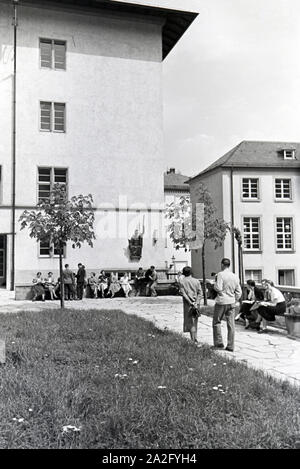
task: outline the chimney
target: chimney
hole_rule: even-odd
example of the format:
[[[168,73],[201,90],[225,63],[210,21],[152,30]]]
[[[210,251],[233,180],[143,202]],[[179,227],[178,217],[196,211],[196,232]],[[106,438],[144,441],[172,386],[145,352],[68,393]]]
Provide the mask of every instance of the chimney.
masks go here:
[[[175,174],[175,168],[170,168],[168,172],[168,174]]]

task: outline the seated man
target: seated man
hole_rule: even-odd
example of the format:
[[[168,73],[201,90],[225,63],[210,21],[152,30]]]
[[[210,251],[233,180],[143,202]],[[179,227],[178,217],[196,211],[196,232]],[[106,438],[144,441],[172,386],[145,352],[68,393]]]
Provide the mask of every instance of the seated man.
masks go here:
[[[254,308],[255,303],[264,299],[264,292],[256,287],[255,281],[251,280],[247,280],[247,299],[242,301],[241,309],[240,309],[239,313],[235,319],[236,322],[241,317],[245,322],[245,328],[248,329],[249,327],[258,328],[256,320],[257,318],[257,314],[256,307]]]

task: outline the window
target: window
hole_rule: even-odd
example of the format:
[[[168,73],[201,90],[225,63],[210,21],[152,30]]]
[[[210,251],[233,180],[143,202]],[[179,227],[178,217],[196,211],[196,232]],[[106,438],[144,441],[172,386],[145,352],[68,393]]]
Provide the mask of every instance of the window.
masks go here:
[[[287,150],[283,150],[284,158],[285,159],[295,159],[295,150],[293,149],[285,149]]]
[[[2,202],[2,176],[1,169],[2,169],[0,165],[0,205]]]
[[[293,246],[292,225],[292,219],[290,218],[285,218],[281,217],[283,218],[277,218],[276,221],[276,243],[277,249],[282,250],[292,250]]]
[[[281,285],[291,286],[295,286],[295,271],[291,269],[287,269],[289,270],[278,270],[278,284]]]
[[[258,189],[258,179],[254,178],[243,178],[242,183],[242,198],[245,199],[254,200],[258,200],[259,196]]]
[[[245,280],[253,280],[257,283],[261,283],[262,277],[262,270],[245,270]]]
[[[41,68],[53,69],[58,70],[66,70],[66,41],[46,39],[40,39],[40,64]]]
[[[65,132],[65,103],[55,103],[42,101],[40,104],[40,130],[42,131]]]
[[[45,241],[40,241],[39,246],[39,256],[42,257],[58,257],[59,255],[59,248],[53,245],[54,244],[49,241],[51,240],[43,240]],[[63,257],[65,257],[65,249],[63,249]]]
[[[51,189],[53,185],[59,183],[65,185],[67,190],[67,169],[61,168],[51,168],[38,168],[38,201],[44,200],[49,198]]]
[[[278,200],[291,200],[291,179],[275,179],[275,198]]]
[[[260,248],[260,221],[258,217],[252,218],[254,217],[245,217],[243,220],[243,230],[244,244],[244,248],[248,250],[259,250]]]

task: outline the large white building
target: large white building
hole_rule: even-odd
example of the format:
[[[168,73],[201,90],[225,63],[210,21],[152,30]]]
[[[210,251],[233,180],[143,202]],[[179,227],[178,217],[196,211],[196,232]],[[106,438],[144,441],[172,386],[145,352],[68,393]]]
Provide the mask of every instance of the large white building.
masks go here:
[[[261,142],[243,141],[238,145],[195,177],[190,180],[192,202],[195,203],[197,186],[202,183],[207,187],[211,194],[217,210],[217,214],[227,222],[240,229],[243,237],[243,248],[244,272],[245,280],[253,279],[259,282],[263,277],[273,280],[275,284],[300,287],[300,247],[299,243],[300,223],[300,143],[276,142]],[[239,273],[237,244],[233,236],[228,235],[222,248],[215,250],[211,244],[207,244],[207,251],[206,260],[208,273],[218,271],[220,267],[220,261],[224,256],[231,259],[234,272]],[[192,263],[195,274],[201,277],[202,273],[200,252],[192,251]]]
[[[163,167],[162,62],[198,14],[194,9],[189,9],[190,1],[146,0],[92,0],[88,2],[81,0],[20,0],[17,4],[17,19],[14,20],[14,9],[11,1],[0,0],[0,266],[0,286],[8,288],[30,282],[38,270],[44,274],[51,270],[57,275],[57,258],[47,243],[42,245],[29,238],[27,230],[20,231],[19,216],[25,208],[34,209],[39,199],[46,197],[54,182],[66,183],[69,196],[84,193],[93,195],[96,212],[95,230],[97,238],[93,249],[86,247],[76,250],[67,245],[65,260],[74,268],[80,260],[91,270],[121,270],[136,271],[141,264],[144,268],[154,264],[160,271],[165,271],[164,200]],[[144,232],[141,258],[132,260],[128,248],[128,241],[137,229]],[[14,90],[17,104],[14,108]],[[16,124],[14,133],[14,115]]]

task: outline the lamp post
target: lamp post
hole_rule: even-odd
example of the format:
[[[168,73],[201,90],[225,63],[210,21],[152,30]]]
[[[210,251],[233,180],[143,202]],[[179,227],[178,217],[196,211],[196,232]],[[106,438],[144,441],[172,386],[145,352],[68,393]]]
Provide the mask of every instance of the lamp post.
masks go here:
[[[12,0],[13,10],[13,22],[12,24],[14,29],[13,40],[14,59],[13,64],[13,97],[12,120],[12,205],[11,228],[12,241],[11,250],[11,278],[10,291],[14,290],[15,282],[15,232],[16,204],[16,89],[17,67],[17,38],[18,16],[18,0]]]

